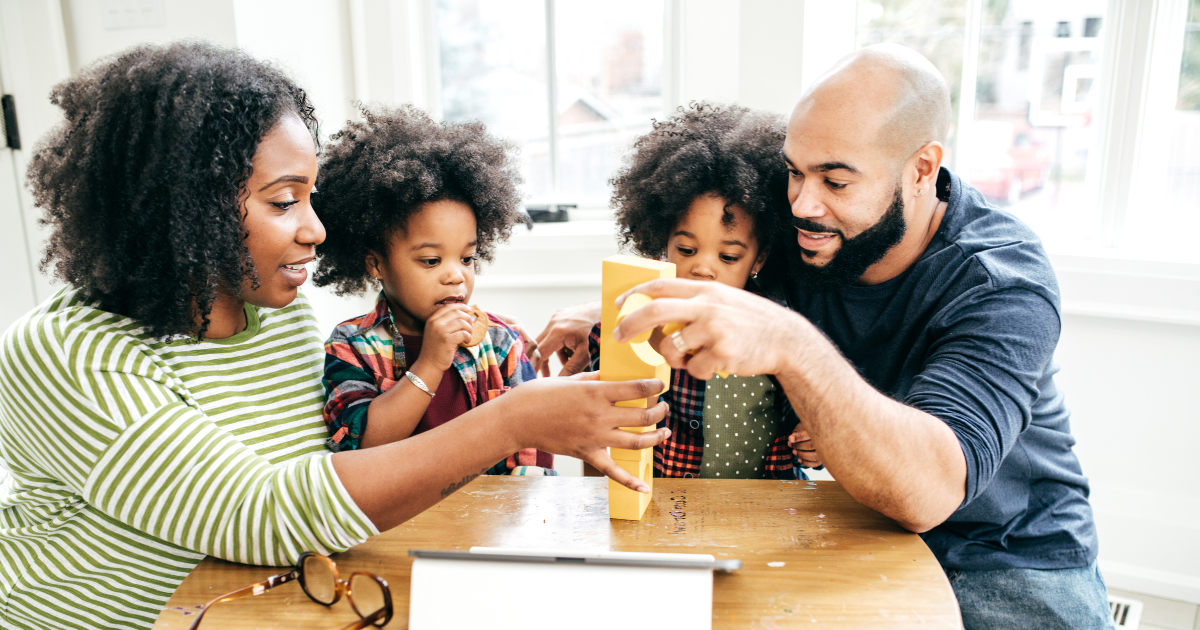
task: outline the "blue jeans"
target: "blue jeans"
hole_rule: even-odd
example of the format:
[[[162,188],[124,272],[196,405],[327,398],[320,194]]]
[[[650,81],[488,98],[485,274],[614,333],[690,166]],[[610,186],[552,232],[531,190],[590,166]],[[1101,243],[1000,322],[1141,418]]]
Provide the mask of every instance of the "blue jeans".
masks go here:
[[[1056,570],[1012,569],[976,571],[945,570],[959,603],[965,630],[1035,629],[1040,630],[1113,630],[1105,584],[1094,561],[1089,567]]]

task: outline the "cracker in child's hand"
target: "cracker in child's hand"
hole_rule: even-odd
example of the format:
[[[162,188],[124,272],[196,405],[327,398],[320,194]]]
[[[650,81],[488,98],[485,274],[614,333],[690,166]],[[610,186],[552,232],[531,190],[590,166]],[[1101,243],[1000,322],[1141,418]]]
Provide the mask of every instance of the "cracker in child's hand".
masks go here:
[[[486,336],[489,323],[489,319],[486,313],[476,305],[471,305],[471,314],[475,319],[472,328],[472,336],[468,342],[460,345],[463,347],[472,347],[481,343],[484,337]]]

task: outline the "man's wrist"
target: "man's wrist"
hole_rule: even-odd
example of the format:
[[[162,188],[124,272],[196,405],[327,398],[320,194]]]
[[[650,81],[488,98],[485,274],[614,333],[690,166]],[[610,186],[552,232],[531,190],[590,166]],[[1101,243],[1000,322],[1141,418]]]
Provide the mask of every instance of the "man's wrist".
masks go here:
[[[773,335],[771,345],[774,355],[773,363],[776,368],[770,372],[779,380],[800,378],[807,367],[809,356],[813,347],[821,342],[828,343],[815,327],[804,317],[788,310],[781,328],[783,335]]]
[[[778,354],[777,369],[774,374],[785,390],[795,392],[804,392],[827,389],[819,386],[817,381],[826,382],[830,379],[839,379],[843,368],[849,366],[848,362],[818,328],[802,316],[795,314],[796,323],[791,328],[790,336],[785,343],[778,343],[775,347]]]

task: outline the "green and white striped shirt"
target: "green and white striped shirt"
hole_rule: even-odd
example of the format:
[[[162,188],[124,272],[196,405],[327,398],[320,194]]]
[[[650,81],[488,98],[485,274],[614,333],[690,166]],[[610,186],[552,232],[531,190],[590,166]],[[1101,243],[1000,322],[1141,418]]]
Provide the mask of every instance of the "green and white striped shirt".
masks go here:
[[[281,310],[246,307],[248,329],[231,338],[197,343],[184,339],[166,342],[149,338],[134,320],[101,310],[71,289],[65,289],[8,329],[0,346],[0,456],[11,473],[6,487],[0,487],[0,628],[149,628],[175,589],[205,555],[256,565],[289,565],[305,550],[329,553],[344,550],[379,532],[346,493],[332,467],[322,415],[322,337],[304,297]]]

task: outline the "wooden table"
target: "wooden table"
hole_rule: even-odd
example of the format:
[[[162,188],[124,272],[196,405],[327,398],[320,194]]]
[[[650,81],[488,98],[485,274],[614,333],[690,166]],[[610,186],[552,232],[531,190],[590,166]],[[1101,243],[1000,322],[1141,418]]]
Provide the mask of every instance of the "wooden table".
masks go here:
[[[791,482],[743,480],[655,479],[655,496],[642,521],[611,521],[607,516],[607,484],[602,478],[481,477],[425,513],[347,552],[333,556],[344,575],[357,569],[375,572],[390,582],[396,613],[388,628],[406,628],[410,587],[411,548],[464,550],[474,546],[696,553],[743,560],[743,570],[714,576],[713,628],[962,628],[955,596],[941,568],[921,538],[855,501],[835,482]],[[220,604],[207,614],[202,628],[339,628],[357,619],[347,603],[341,601],[329,610],[308,600],[297,584],[285,584],[261,596]],[[277,569],[240,565],[207,558],[187,577],[158,619],[155,629],[186,629],[194,614],[184,612],[221,594],[281,572]],[[470,604],[469,590],[487,585],[464,585],[464,605]],[[515,619],[498,625],[520,627]]]

